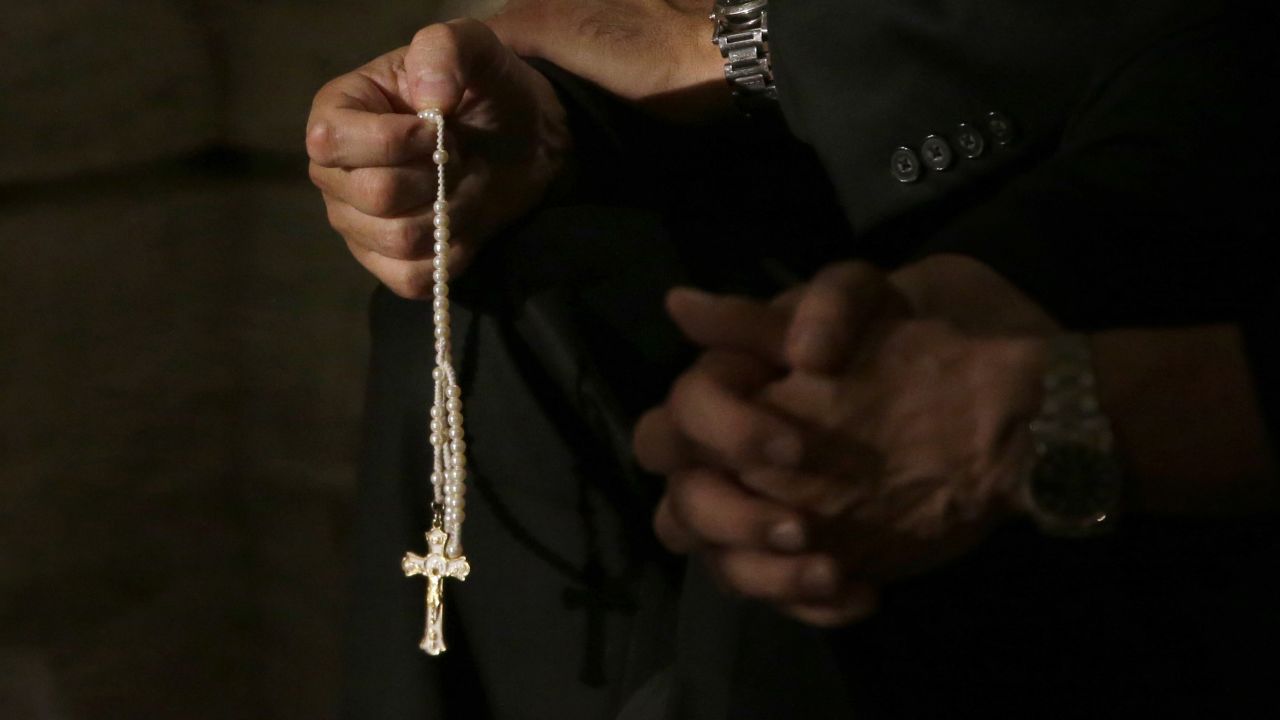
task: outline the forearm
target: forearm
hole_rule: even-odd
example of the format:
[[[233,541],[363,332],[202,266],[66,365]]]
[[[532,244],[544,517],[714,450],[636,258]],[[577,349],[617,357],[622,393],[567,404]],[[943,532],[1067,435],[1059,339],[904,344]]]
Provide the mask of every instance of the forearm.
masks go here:
[[[1235,326],[1217,325],[1182,329],[1124,330],[1094,334],[1092,341],[1101,404],[1111,420],[1129,480],[1130,504],[1140,511],[1162,514],[1238,514],[1280,510],[1280,481],[1256,396],[1256,387],[1245,356],[1239,330]]]
[[[1097,333],[1091,337],[1102,408],[1112,422],[1129,482],[1130,504],[1139,511],[1178,514],[1241,513],[1280,509],[1280,482],[1239,329],[1229,324],[1171,329],[1127,329]],[[1061,331],[1058,324],[1034,302],[984,263],[958,255],[935,255],[903,268],[890,277],[919,315],[945,318],[972,335],[1041,336]],[[1040,380],[1031,362],[1022,378],[1009,380],[1037,388]],[[1037,346],[1039,340],[1014,340]]]

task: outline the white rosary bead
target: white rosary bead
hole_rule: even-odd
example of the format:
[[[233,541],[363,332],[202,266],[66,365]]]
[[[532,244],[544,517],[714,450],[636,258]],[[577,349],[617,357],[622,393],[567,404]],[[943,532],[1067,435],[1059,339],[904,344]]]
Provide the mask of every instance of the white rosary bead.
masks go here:
[[[449,159],[448,151],[441,149],[434,151],[432,158],[433,162],[437,165],[443,165],[447,163]]]
[[[444,228],[449,226],[450,223],[448,214],[438,214],[433,216],[433,225],[437,228]]]
[[[437,200],[433,206],[433,212],[439,214],[443,214],[448,211],[449,205],[447,201],[441,200]]]
[[[451,232],[448,227],[437,227],[433,232],[434,239],[439,242],[447,242],[451,236]]]
[[[434,285],[433,290],[434,297],[441,298],[447,297],[449,293],[448,286],[442,283]]]
[[[433,279],[435,283],[442,284],[447,282],[448,278],[448,270],[442,267],[437,267],[433,273]]]

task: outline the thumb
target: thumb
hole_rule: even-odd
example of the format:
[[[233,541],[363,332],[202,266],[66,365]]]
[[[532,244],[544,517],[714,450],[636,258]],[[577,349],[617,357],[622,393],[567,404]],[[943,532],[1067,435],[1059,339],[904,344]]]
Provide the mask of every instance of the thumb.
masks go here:
[[[791,309],[776,303],[768,304],[748,297],[715,295],[690,288],[678,287],[667,293],[666,304],[668,313],[685,336],[700,347],[748,353],[777,367],[785,366],[784,342]]]
[[[510,52],[487,26],[473,19],[465,18],[427,26],[416,34],[405,56],[405,67],[408,86],[408,102],[417,111],[436,108],[446,115],[456,110],[466,90],[481,85],[509,59]]]
[[[862,343],[870,340],[879,324],[905,315],[894,289],[888,283],[883,271],[865,262],[847,262],[831,265],[821,270],[805,287],[796,305],[790,326],[787,331],[785,353],[789,363],[795,369],[822,373],[836,372],[853,359]]]
[[[500,11],[483,22],[494,32],[501,42],[521,56],[538,56],[539,52],[532,42],[539,34],[536,24],[545,11],[538,11],[536,5],[510,3]]]

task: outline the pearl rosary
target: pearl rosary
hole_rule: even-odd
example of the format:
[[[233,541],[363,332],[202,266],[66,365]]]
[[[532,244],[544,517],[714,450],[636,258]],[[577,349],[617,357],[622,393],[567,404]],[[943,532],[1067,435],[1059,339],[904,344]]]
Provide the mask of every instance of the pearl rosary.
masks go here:
[[[417,116],[435,127],[437,136],[432,160],[437,170],[437,196],[434,203],[433,314],[435,365],[432,372],[434,390],[430,416],[430,443],[433,449],[431,528],[426,534],[428,553],[424,556],[407,553],[401,562],[405,576],[423,575],[427,580],[425,632],[420,647],[429,654],[437,655],[446,650],[443,637],[443,580],[448,577],[465,580],[470,568],[462,550],[461,529],[464,518],[466,465],[461,393],[451,359],[448,266],[450,233],[444,169],[450,158],[444,144],[444,117],[438,109],[427,109]]]

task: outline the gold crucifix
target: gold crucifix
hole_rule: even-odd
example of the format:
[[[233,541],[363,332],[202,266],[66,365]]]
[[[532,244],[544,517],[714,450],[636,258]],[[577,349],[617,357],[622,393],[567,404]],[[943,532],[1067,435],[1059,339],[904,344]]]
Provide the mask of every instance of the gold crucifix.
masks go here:
[[[470,568],[465,556],[447,558],[444,551],[449,537],[440,527],[433,527],[426,535],[428,554],[424,556],[407,553],[402,561],[402,568],[406,576],[422,575],[427,579],[426,600],[426,616],[424,636],[419,646],[430,655],[438,655],[446,650],[442,631],[443,613],[443,580],[447,577],[465,580]]]

